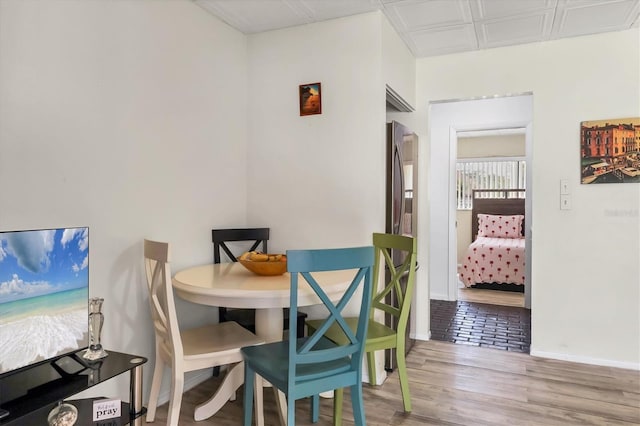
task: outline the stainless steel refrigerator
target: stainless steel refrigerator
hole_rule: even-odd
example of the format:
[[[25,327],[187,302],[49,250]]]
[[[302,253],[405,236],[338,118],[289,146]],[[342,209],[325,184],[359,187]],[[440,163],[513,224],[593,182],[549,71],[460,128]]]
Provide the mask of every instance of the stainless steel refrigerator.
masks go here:
[[[418,165],[418,136],[405,126],[398,122],[393,121],[387,124],[387,171],[386,194],[386,233],[405,235],[417,237],[417,225]],[[396,366],[395,349],[385,351],[385,370],[392,371]],[[410,327],[410,322],[407,326],[405,340],[406,344],[405,348],[408,353],[415,341],[409,337]],[[395,264],[400,264],[405,260],[401,253],[391,253]],[[397,296],[393,291],[387,298],[387,302],[397,306]],[[387,315],[386,324],[392,328],[396,328],[395,317]],[[389,280],[389,271],[385,271],[385,278]]]

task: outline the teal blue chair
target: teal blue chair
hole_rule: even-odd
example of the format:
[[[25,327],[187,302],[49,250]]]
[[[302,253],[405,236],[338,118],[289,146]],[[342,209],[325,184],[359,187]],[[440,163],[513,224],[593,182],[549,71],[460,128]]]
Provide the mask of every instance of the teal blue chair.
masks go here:
[[[286,252],[291,285],[288,340],[261,345],[241,348],[245,366],[244,399],[244,426],[250,426],[252,422],[253,392],[256,373],[284,393],[287,398],[287,425],[295,426],[295,403],[298,399],[311,397],[311,420],[316,423],[319,418],[319,393],[346,387],[350,388],[355,424],[361,426],[366,425],[362,391],[362,366],[372,292],[372,267],[374,263],[374,247],[363,247],[314,250],[291,250]],[[328,310],[328,316],[313,334],[297,339],[297,305],[299,286],[307,284]],[[350,283],[338,303],[332,302],[322,288],[323,272],[347,270]],[[354,330],[347,324],[342,314],[343,309],[352,300],[360,307],[359,320]],[[336,343],[324,337],[324,333],[334,324],[341,328],[347,337],[344,343]]]

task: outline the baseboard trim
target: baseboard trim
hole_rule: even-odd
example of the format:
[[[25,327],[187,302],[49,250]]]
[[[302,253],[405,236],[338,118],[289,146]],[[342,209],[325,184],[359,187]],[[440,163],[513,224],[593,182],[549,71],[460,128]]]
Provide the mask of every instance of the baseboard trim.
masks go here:
[[[426,341],[431,340],[431,333],[430,331],[426,334],[419,334],[411,335],[412,338],[419,341]]]
[[[640,371],[640,364],[632,362],[624,362],[605,359],[558,353],[536,350],[532,347],[530,350],[530,355],[536,357],[553,359],[578,363],[617,368]]]
[[[437,300],[441,300],[448,301],[449,299],[449,298],[448,294],[431,293],[430,298],[431,299]]]

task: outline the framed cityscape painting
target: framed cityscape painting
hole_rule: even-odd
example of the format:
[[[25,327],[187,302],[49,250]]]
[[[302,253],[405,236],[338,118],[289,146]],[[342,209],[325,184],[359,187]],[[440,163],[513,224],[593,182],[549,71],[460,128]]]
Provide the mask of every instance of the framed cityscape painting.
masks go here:
[[[598,120],[581,122],[580,134],[581,154],[581,184],[609,183],[640,183],[640,117],[632,118]]]

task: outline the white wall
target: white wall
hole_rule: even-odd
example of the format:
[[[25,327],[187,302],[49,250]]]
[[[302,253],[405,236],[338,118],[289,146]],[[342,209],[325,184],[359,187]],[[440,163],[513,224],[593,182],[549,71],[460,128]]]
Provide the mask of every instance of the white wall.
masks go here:
[[[4,184],[0,201],[0,229],[7,230],[71,226],[90,226],[90,294],[105,297],[104,345],[110,350],[134,353],[150,358],[144,369],[146,402],[153,364],[153,338],[142,266],[142,238],[165,240],[173,244],[174,271],[195,264],[212,261],[211,226],[244,225],[246,209],[246,39],[190,2],[172,1],[0,0],[0,179]],[[180,316],[187,324],[217,315],[213,309],[179,304]],[[128,399],[128,376],[96,388],[96,393]]]
[[[249,36],[249,134],[247,195],[248,219],[251,224],[271,226],[270,250],[275,252],[298,248],[311,248],[371,244],[371,232],[384,231],[385,139],[385,88],[382,80],[380,14],[377,12]],[[312,82],[322,82],[322,115],[299,116],[298,85]]]
[[[639,285],[640,227],[639,215],[640,191],[637,184],[581,185],[579,171],[579,124],[585,120],[640,116],[640,29],[626,31],[418,60],[417,82],[418,112],[426,118],[429,101],[533,92],[534,106],[532,182],[534,186],[533,214],[532,307],[532,354],[592,363],[637,368],[640,358],[640,295]],[[559,179],[569,179],[573,208],[567,211],[559,209]],[[592,56],[583,52],[597,52],[597,60]]]
[[[385,16],[382,16],[381,22],[382,30],[382,70],[384,83],[390,87],[410,105],[415,108],[415,97],[416,69],[416,60],[413,55],[399,35],[395,31]]]
[[[524,157],[526,153],[525,150],[525,138],[523,133],[518,134],[497,135],[489,136],[467,137],[458,136],[458,159],[480,158],[501,157]]]

